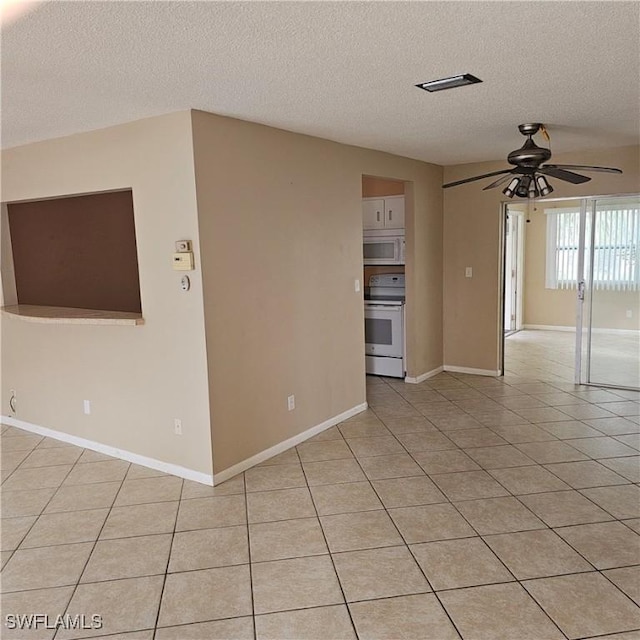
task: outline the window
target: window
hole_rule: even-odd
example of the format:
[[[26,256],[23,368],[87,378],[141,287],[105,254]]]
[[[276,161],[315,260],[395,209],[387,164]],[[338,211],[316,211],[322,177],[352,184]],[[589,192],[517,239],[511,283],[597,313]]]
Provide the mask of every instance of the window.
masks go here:
[[[593,255],[593,288],[599,290],[635,291],[640,288],[640,209],[636,203],[599,203],[596,210],[594,229],[592,226],[592,215],[588,212],[585,239],[585,275],[590,273],[590,256]],[[553,289],[573,289],[577,287],[580,220],[580,208],[546,209],[547,227],[546,287]],[[593,252],[589,249],[593,238]]]

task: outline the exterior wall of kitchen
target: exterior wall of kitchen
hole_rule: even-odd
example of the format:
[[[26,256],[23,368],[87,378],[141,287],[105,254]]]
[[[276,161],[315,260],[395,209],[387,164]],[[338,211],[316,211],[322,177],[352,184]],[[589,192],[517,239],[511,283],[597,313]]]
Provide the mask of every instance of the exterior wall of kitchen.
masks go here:
[[[17,390],[16,419],[210,476],[212,471],[206,354],[190,111],[186,111],[2,151],[2,197],[4,203],[132,188],[144,326],[116,326],[36,323],[2,314],[1,327],[2,414],[9,414],[9,389]],[[188,294],[179,290],[180,273],[172,270],[173,241],[187,238],[195,242],[196,270],[189,273],[192,285]],[[3,304],[15,302],[15,284],[11,282],[11,253],[5,211],[2,244]],[[174,435],[174,418],[182,419],[183,436]],[[91,401],[91,415],[83,415],[83,400]]]
[[[499,188],[483,192],[483,181],[444,190],[444,365],[491,371],[498,371],[500,342],[499,313],[500,303],[499,296],[501,204],[505,197]],[[581,185],[574,185],[558,180],[551,180],[555,190],[551,197],[570,197],[596,195],[632,194],[640,192],[640,150],[637,146],[553,155],[553,161],[559,164],[573,164],[621,167],[623,175],[591,173],[592,181]],[[505,168],[504,161],[449,166],[445,168],[445,183]],[[532,323],[531,306],[548,305],[547,301],[537,300],[525,307],[525,322]],[[465,278],[465,269],[468,265],[473,268],[473,278]],[[533,215],[545,216],[541,210]]]
[[[266,450],[363,405],[365,396],[363,294],[354,292],[354,281],[362,277],[362,175],[382,176],[411,183],[407,199],[407,228],[414,229],[407,248],[407,296],[412,302],[407,332],[409,375],[416,376],[442,365],[442,168],[425,163],[194,110],[193,121],[196,185],[201,242],[214,473],[229,472]],[[287,397],[295,394],[295,410],[287,411]]]

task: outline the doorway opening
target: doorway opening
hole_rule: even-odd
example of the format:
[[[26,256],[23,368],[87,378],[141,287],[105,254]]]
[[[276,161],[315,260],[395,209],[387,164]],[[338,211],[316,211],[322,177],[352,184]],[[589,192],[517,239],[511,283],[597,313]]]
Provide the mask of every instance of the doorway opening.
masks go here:
[[[504,306],[504,335],[508,336],[522,329],[522,291],[524,247],[524,235],[525,211],[522,205],[507,204],[505,208],[505,229]]]
[[[410,198],[412,192],[410,183],[395,179],[362,175],[362,230],[363,248],[364,350],[367,398],[370,403],[375,389],[381,390],[382,377],[404,380],[406,372],[405,268],[406,256],[406,218],[412,219],[410,207],[406,207],[405,199]]]

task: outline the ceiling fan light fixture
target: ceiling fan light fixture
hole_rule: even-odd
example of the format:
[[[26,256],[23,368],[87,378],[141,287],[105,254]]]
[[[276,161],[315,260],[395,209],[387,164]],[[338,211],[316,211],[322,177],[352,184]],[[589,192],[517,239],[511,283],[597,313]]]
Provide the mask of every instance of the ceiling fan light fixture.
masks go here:
[[[429,92],[434,92],[482,82],[482,80],[469,73],[459,75],[432,81],[416,84],[415,86]]]
[[[553,187],[549,184],[544,176],[538,175],[536,178],[538,189],[540,193],[543,197],[548,195],[553,191]]]
[[[516,195],[519,197],[525,198],[529,196],[530,186],[532,181],[532,177],[528,175],[525,175],[520,178],[519,183],[515,191]]]
[[[516,192],[516,190],[520,182],[520,177],[516,177],[511,180],[507,186],[503,191],[503,194],[512,199]]]

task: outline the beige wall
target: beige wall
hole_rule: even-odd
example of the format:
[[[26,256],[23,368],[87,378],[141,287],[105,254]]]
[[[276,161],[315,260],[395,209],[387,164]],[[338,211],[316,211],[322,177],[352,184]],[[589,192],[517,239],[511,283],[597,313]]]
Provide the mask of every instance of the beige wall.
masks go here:
[[[404,194],[404,183],[402,182],[375,177],[367,176],[362,176],[362,197],[379,197]]]
[[[499,319],[499,281],[500,259],[501,203],[505,198],[500,188],[487,191],[481,190],[490,180],[482,181],[448,189],[444,193],[444,360],[446,365],[498,371],[500,342]],[[622,168],[624,175],[591,173],[592,180],[582,185],[573,185],[553,179],[554,197],[639,193],[640,187],[639,147],[635,146],[570,154],[554,154],[553,161],[557,163],[610,166]],[[452,166],[445,168],[445,182],[452,181],[505,168],[505,161]],[[465,278],[465,266],[473,266],[473,278]]]
[[[190,112],[183,112],[11,149],[2,153],[2,201],[7,202],[130,188],[133,194],[142,304],[145,325],[136,327],[38,324],[7,316],[2,316],[2,413],[8,413],[8,389],[17,390],[18,419],[208,474],[212,472],[206,359],[200,269],[190,273],[193,288],[187,294],[179,290],[180,273],[172,271],[171,258],[175,239],[192,239],[196,246],[196,265],[200,264]],[[173,418],[183,419],[183,437],[173,434]],[[91,400],[92,415],[83,415],[84,399]],[[3,241],[3,272],[9,259],[5,237]]]
[[[417,375],[442,365],[442,230],[441,169],[432,165],[197,111],[193,116],[197,195],[201,237],[214,464],[217,473],[364,402],[365,398],[363,295],[354,291],[354,280],[362,277],[362,235],[361,204],[363,175],[376,175],[411,182],[407,197],[408,255],[407,259],[409,375]],[[295,394],[296,410],[287,412],[287,395]]]
[[[543,211],[557,208],[576,206],[576,201],[560,201],[538,206],[526,227],[525,233],[524,296],[524,325],[576,326],[576,291],[569,289],[545,289],[546,247],[546,217]],[[611,329],[640,330],[640,293],[596,290],[593,295],[594,327]],[[626,318],[627,310],[632,310],[632,318]]]

